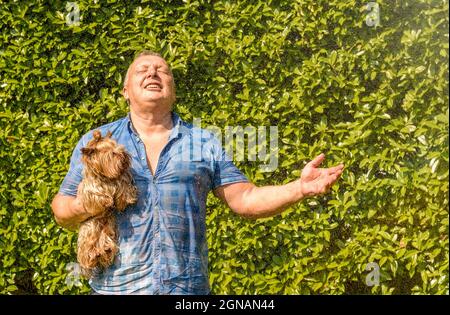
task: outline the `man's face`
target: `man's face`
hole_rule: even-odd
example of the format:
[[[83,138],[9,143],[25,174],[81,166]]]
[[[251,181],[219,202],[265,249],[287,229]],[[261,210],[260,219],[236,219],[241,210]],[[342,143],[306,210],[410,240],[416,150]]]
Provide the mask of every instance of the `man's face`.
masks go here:
[[[141,56],[134,61],[130,68],[128,79],[123,91],[125,98],[129,99],[132,106],[137,106],[141,108],[158,107],[164,107],[170,110],[175,100],[175,88],[172,74],[168,65],[165,60],[158,56]]]

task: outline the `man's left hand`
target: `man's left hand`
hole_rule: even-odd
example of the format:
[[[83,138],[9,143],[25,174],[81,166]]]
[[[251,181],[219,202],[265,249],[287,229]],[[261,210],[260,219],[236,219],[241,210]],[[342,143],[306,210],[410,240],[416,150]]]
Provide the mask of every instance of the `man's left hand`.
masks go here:
[[[333,167],[325,169],[323,168],[318,168],[325,158],[325,154],[321,153],[321,154],[308,163],[301,172],[300,185],[301,192],[304,197],[309,197],[317,195],[321,195],[327,193],[332,185],[335,183],[342,173],[344,168],[343,164]]]

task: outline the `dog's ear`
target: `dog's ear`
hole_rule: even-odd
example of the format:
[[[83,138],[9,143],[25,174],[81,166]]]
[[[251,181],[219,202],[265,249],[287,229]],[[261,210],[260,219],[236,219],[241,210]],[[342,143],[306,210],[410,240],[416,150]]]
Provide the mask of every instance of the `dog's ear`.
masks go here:
[[[115,179],[118,178],[130,167],[131,161],[127,153],[122,150],[115,150],[102,155],[102,164],[101,162],[102,167],[103,175],[111,179]]]
[[[91,148],[87,147],[88,148],[81,148],[81,151],[83,155],[88,156],[92,155],[96,150],[95,148]]]
[[[116,157],[121,164],[124,170],[131,166],[131,158],[129,154],[124,150],[123,146],[120,146],[120,147],[113,151],[114,156]]]
[[[93,137],[96,141],[100,141],[102,137],[101,134],[102,133],[98,130],[94,130],[93,133]]]
[[[107,138],[111,138],[112,134],[111,131],[108,130],[108,131],[105,137]]]

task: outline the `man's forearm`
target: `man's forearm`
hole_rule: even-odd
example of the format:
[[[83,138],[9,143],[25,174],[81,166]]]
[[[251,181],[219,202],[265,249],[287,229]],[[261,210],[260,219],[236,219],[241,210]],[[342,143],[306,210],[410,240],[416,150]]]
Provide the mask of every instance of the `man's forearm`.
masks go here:
[[[245,216],[251,218],[262,218],[276,215],[284,211],[289,206],[298,202],[304,198],[301,192],[301,185],[299,180],[294,181],[284,185],[274,186],[266,186],[258,187],[254,186],[244,193],[243,195],[245,207]]]
[[[71,230],[75,230],[79,224],[89,218],[92,215],[85,211],[80,202],[76,197],[57,195],[52,203],[52,207],[54,214],[56,222],[63,227]]]

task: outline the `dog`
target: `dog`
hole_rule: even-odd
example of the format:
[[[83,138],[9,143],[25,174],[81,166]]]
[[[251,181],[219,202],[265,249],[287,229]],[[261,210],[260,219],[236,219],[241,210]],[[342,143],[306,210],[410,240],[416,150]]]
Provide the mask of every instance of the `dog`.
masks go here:
[[[79,228],[77,248],[77,259],[81,269],[82,276],[89,279],[96,272],[110,266],[119,250],[118,243],[118,230],[115,215],[115,211],[123,212],[127,206],[134,204],[137,200],[137,190],[130,171],[131,157],[126,151],[123,145],[119,145],[112,138],[109,130],[104,138],[99,130],[94,130],[93,137],[81,151],[82,155],[81,160],[84,165],[83,174],[83,179],[80,184],[77,192],[84,209],[93,216],[81,223]]]

